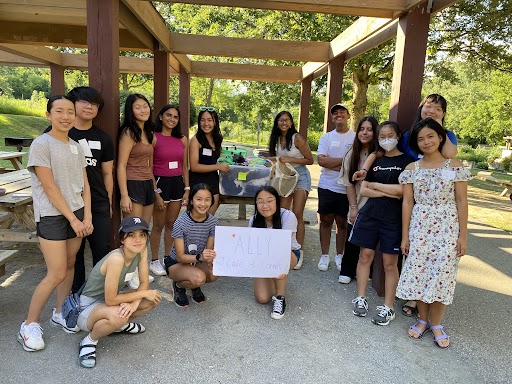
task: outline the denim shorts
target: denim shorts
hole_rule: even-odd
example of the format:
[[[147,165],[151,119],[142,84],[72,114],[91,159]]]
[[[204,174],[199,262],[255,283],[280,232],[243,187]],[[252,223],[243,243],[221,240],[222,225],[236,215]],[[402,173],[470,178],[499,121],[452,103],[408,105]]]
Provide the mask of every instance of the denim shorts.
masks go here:
[[[307,166],[303,165],[298,165],[300,166],[294,167],[298,174],[299,174],[299,178],[295,188],[295,190],[300,189],[305,190],[309,192],[311,191],[311,178],[309,170],[308,171]]]
[[[100,304],[104,304],[105,302],[104,300],[100,300],[92,298],[87,296],[81,295],[80,298],[80,307],[81,311],[78,318],[77,323],[80,329],[87,332],[91,331],[87,326],[88,318],[92,311],[94,307]]]

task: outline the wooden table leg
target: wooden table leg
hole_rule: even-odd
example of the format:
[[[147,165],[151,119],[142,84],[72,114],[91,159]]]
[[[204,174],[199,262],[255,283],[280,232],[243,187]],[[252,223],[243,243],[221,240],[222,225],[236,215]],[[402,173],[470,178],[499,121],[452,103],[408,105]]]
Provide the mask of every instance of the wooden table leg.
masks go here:
[[[242,203],[240,203],[239,206],[239,212],[238,219],[241,220],[246,220],[246,205]]]

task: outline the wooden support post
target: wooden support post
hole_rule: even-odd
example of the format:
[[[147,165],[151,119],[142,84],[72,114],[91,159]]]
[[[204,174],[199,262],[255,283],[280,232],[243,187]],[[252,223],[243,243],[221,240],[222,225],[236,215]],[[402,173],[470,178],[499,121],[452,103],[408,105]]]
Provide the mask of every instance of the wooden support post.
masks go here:
[[[169,79],[170,75],[169,56],[168,52],[159,49],[159,43],[155,41],[154,56],[154,106],[155,114],[165,105],[169,103]]]
[[[416,111],[421,100],[421,94],[429,26],[430,15],[427,11],[428,2],[424,2],[416,8],[400,18],[397,32],[393,78],[392,85],[390,111],[389,117],[398,123],[403,132],[409,129],[414,119]]]
[[[299,133],[307,139],[307,134],[309,122],[309,116],[311,100],[311,88],[313,77],[312,75],[305,77],[301,82],[301,96],[300,103],[299,120],[298,124],[299,128]]]
[[[180,122],[182,132],[187,138],[189,137],[190,115],[190,75],[182,65],[180,65],[179,79],[180,83],[179,96]]]
[[[65,93],[65,84],[64,67],[54,63],[50,63],[51,79],[51,95],[61,95]]]
[[[88,60],[89,82],[90,86],[96,88],[103,96],[105,103],[104,107],[95,120],[95,124],[105,132],[110,135],[114,143],[115,153],[117,153],[119,122],[119,16],[119,0],[87,0],[87,26]],[[118,231],[121,215],[119,201],[119,194],[116,177],[115,166],[114,168],[114,190],[112,207],[113,213],[111,224],[111,248],[118,246]]]
[[[331,118],[330,109],[331,106],[341,101],[342,93],[343,78],[345,59],[345,54],[343,54],[331,60],[328,65],[328,73],[326,102],[324,120],[324,132],[328,132],[335,129],[335,125]]]

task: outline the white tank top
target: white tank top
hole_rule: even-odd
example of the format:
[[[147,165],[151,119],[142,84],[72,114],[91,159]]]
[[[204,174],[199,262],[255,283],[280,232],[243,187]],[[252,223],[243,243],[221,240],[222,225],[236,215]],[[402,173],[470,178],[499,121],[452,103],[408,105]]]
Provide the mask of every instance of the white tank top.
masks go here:
[[[286,146],[284,150],[283,148],[282,150],[280,142],[278,142],[277,147],[276,153],[278,157],[283,156],[298,158],[304,158],[304,157],[300,151],[295,145],[295,138],[297,134],[296,132],[292,137],[292,141],[291,145],[290,150],[286,149]],[[289,163],[293,166],[299,166],[302,164]]]

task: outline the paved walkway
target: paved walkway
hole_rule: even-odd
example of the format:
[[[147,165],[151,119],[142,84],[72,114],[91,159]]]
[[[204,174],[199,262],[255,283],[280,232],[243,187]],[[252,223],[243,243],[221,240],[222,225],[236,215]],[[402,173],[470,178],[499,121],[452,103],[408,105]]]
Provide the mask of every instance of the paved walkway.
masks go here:
[[[68,380],[79,383],[353,383],[510,383],[512,376],[511,304],[512,290],[512,235],[471,219],[469,227],[469,254],[461,260],[455,299],[447,311],[444,323],[453,343],[446,351],[435,348],[430,333],[420,341],[408,339],[406,331],[412,320],[397,313],[397,318],[387,328],[372,325],[370,318],[358,318],[352,315],[350,301],[355,295],[355,283],[341,285],[336,282],[338,274],[333,263],[327,272],[317,271],[319,248],[315,209],[317,201],[315,189],[309,199],[305,218],[312,222],[307,226],[305,263],[302,270],[291,272],[287,294],[287,308],[285,317],[278,321],[270,319],[270,306],[259,305],[253,300],[251,280],[238,278],[223,278],[203,289],[209,300],[202,306],[191,304],[189,309],[178,308],[171,301],[169,279],[160,276],[151,286],[163,291],[162,305],[140,321],[148,328],[145,334],[133,336],[121,335],[107,337],[99,342],[97,367],[89,371],[77,366],[78,343],[85,334],[69,335],[48,325],[53,299],[42,314],[46,350],[35,353],[26,353],[16,341],[18,328],[26,313],[31,293],[44,274],[44,264],[38,248],[28,244],[20,245],[21,252],[7,266],[6,276],[0,278],[0,383],[51,383]],[[371,315],[382,301],[372,291],[368,291]],[[236,219],[237,210],[233,207],[221,207],[220,217]]]

